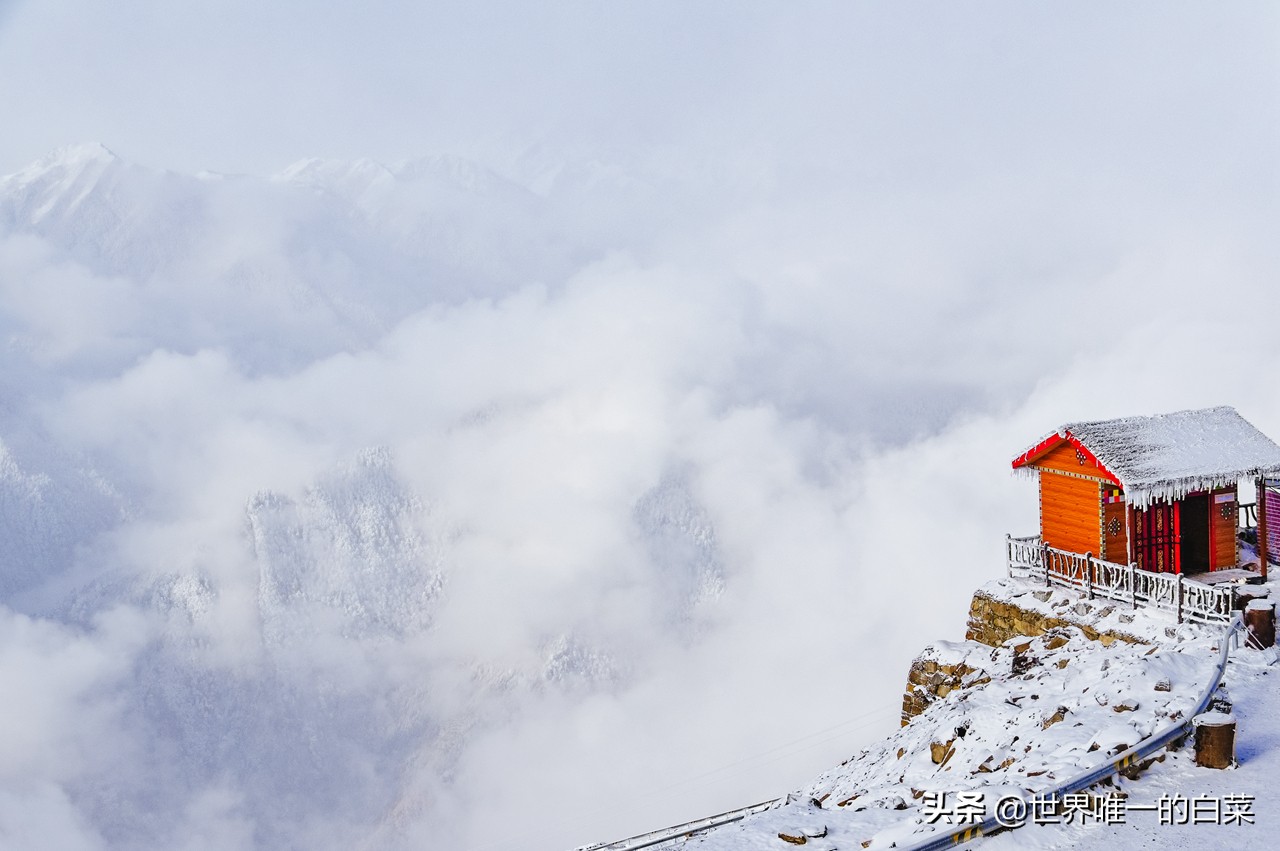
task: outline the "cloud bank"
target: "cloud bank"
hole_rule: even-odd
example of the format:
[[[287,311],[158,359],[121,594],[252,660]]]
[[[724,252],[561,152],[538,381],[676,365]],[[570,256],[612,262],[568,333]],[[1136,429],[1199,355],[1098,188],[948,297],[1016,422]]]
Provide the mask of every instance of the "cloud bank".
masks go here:
[[[1064,420],[1232,403],[1263,430],[1280,435],[1280,411],[1258,382],[1275,358],[1255,323],[1276,305],[1275,95],[1255,73],[1272,67],[1248,21],[1225,20],[1210,38],[1194,15],[1083,17],[1055,30],[1028,13],[922,23],[914,13],[689,13],[674,39],[666,5],[554,20],[538,44],[525,17],[412,17],[390,45],[435,21],[441,50],[414,61],[464,74],[448,86],[423,71],[393,113],[434,92],[458,119],[451,137],[400,117],[339,140],[335,110],[289,102],[299,135],[244,145],[250,166],[302,144],[353,152],[352,159],[303,159],[267,178],[197,172],[237,146],[158,130],[156,164],[208,156],[168,172],[89,144],[61,148],[0,181],[0,532],[0,670],[11,687],[0,746],[0,843],[12,848],[562,848],[648,829],[785,792],[893,726],[907,663],[925,640],[959,634],[972,587],[1000,571],[1002,535],[1035,526],[1034,496],[1004,472],[1013,452]],[[19,5],[3,38],[67,30],[63,49],[108,50],[88,26]],[[222,133],[246,126],[299,78],[267,69],[267,94],[246,93]],[[467,64],[449,34],[484,32],[496,62]],[[6,102],[30,110],[41,87],[67,92],[68,63]],[[300,22],[300,42],[334,43],[335,12]],[[177,51],[192,34],[163,16],[138,19]],[[216,85],[195,59],[176,72],[188,92]],[[389,62],[350,73],[355,90],[400,72]],[[243,34],[223,24],[202,50],[223,57]],[[145,75],[160,47],[149,41],[136,62],[105,75]],[[372,57],[362,39],[376,15],[350,31],[342,49]],[[73,96],[46,128],[69,133]],[[339,54],[319,80],[357,68]],[[394,150],[400,121],[413,150]]]

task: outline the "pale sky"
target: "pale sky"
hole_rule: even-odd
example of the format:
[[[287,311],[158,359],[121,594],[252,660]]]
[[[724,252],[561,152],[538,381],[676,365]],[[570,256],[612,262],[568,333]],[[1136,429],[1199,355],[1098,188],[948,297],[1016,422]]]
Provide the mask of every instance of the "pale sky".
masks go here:
[[[449,4],[378,2],[356,6],[286,2],[72,3],[10,2],[0,25],[0,112],[7,120],[0,146],[0,171],[12,171],[62,143],[98,140],[127,158],[161,168],[269,173],[303,156],[400,158],[445,151],[504,165],[523,155],[675,159],[743,153],[782,169],[816,165],[845,184],[945,182],[1012,174],[1035,181],[1046,172],[1121,172],[1149,190],[1197,191],[1228,180],[1237,191],[1275,178],[1274,168],[1258,173],[1277,141],[1277,11],[1273,4],[1072,4],[1070,9],[1014,3],[934,4],[591,2]]]

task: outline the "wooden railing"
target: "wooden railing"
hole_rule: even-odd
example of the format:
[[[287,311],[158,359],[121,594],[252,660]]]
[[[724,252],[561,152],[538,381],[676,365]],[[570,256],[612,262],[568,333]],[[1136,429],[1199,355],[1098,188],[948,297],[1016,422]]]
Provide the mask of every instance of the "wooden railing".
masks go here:
[[[1223,624],[1230,621],[1233,601],[1230,587],[1211,586],[1185,577],[1181,574],[1151,572],[1140,569],[1134,564],[1122,565],[1044,545],[1040,536],[1017,538],[1007,536],[1007,562],[1009,576],[1027,579],[1042,579],[1045,583],[1080,589],[1090,598],[1099,596],[1127,603],[1136,608],[1141,605],[1174,613],[1179,623],[1186,619]]]

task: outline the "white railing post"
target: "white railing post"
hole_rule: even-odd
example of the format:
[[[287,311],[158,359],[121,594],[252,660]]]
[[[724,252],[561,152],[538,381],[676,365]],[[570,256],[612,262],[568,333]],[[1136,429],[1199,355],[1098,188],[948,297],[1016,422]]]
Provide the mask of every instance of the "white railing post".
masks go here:
[[[1177,621],[1179,624],[1183,623],[1183,603],[1184,597],[1183,574],[1176,574],[1177,596]]]
[[[1232,606],[1231,594],[1220,586],[1203,584],[1178,573],[1144,571],[1135,560],[1123,565],[1094,556],[1092,552],[1082,554],[1056,549],[1044,543],[1042,535],[1018,538],[1006,533],[1006,559],[1009,576],[1029,580],[1038,567],[1047,588],[1055,584],[1080,590],[1091,600],[1103,597],[1123,603],[1126,599],[1134,611],[1140,604],[1174,613],[1180,625],[1188,620],[1211,623],[1231,618]]]

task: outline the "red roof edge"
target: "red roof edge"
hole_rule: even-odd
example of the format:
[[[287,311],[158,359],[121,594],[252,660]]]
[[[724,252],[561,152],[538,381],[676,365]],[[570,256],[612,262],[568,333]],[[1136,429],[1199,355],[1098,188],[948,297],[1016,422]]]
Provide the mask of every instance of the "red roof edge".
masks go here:
[[[1054,432],[1039,443],[1024,452],[1013,460],[1012,467],[1016,469],[1032,465],[1033,461],[1065,441],[1070,443],[1114,483],[1122,487],[1124,486],[1117,477],[1101,463],[1089,449],[1069,432],[1064,435]]]
[[[1054,447],[1066,439],[1054,431],[1043,440],[1012,460],[1012,468],[1017,469],[1026,466],[1033,460]]]

